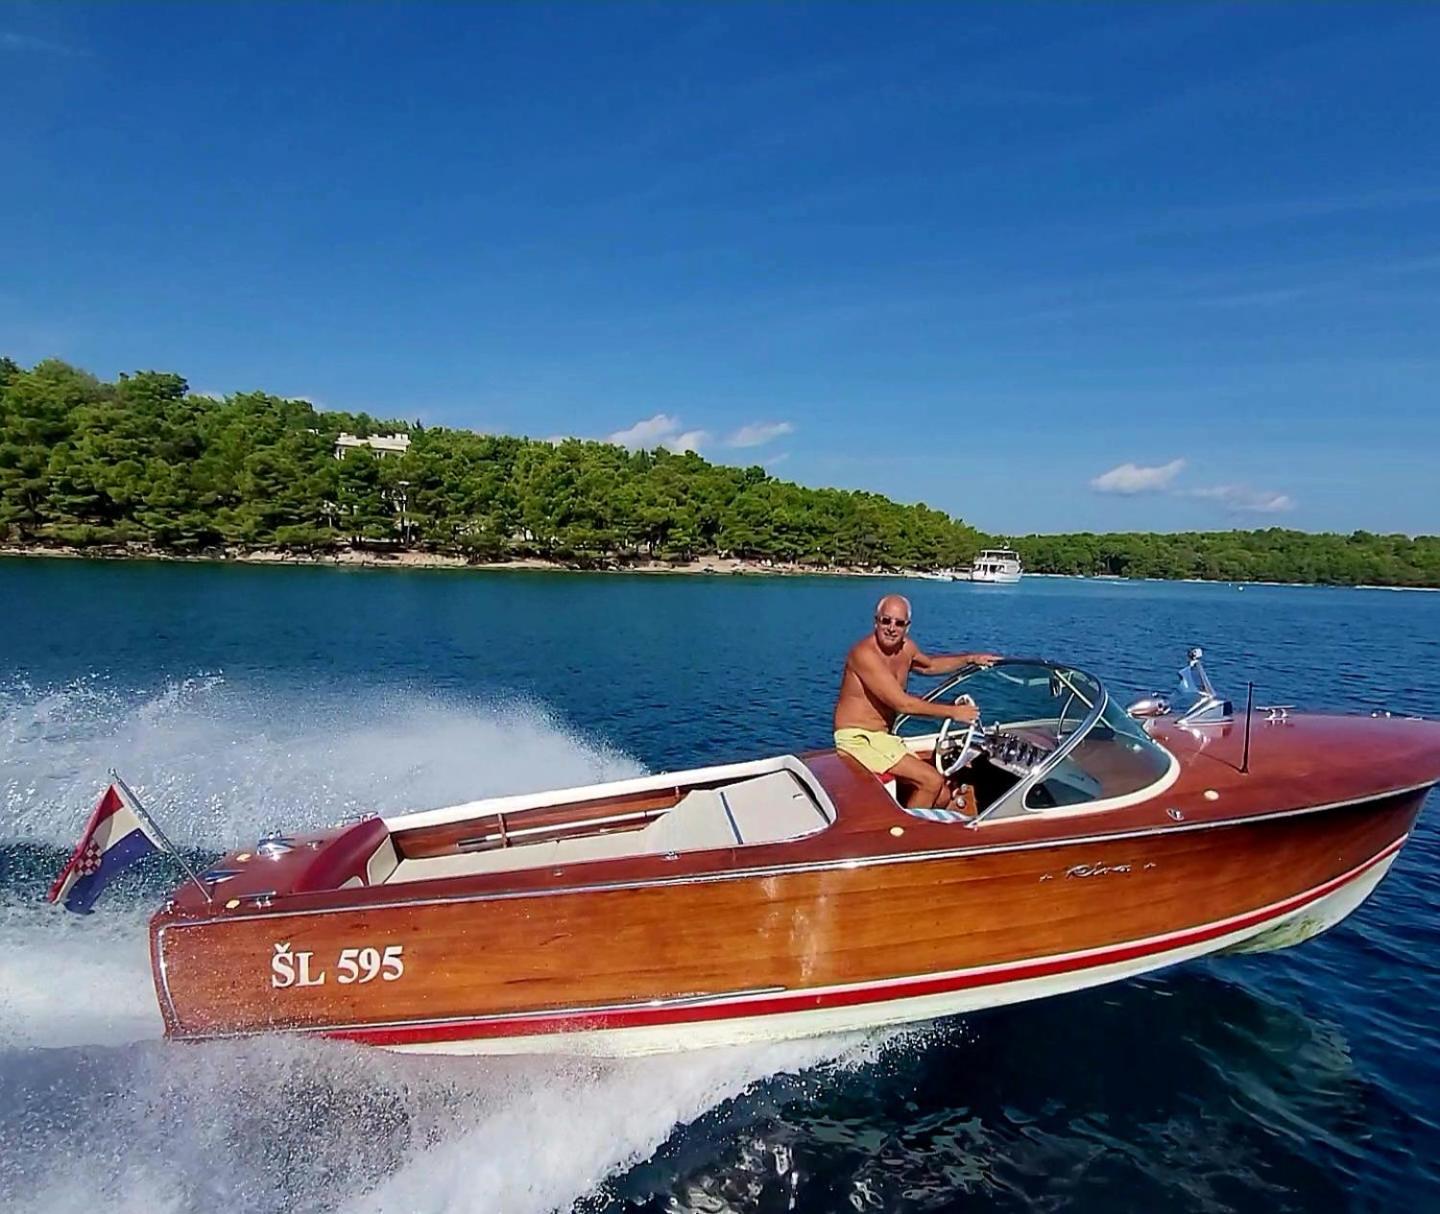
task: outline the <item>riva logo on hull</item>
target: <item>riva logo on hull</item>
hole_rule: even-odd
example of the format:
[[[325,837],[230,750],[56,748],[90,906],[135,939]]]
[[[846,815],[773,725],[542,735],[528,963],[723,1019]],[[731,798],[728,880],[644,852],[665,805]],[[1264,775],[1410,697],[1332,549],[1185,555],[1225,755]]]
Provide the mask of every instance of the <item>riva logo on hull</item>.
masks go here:
[[[341,950],[333,965],[334,981],[340,985],[369,983],[377,978],[383,981],[396,981],[404,975],[403,945],[394,944],[382,947],[349,947]],[[276,989],[325,985],[330,969],[316,968],[312,951],[293,952],[290,942],[276,942],[271,960],[271,986]]]

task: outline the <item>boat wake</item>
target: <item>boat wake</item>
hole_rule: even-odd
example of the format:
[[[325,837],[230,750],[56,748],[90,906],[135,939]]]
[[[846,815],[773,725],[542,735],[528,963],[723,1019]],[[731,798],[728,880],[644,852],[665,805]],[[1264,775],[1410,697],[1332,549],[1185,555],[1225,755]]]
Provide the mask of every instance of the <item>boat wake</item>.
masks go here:
[[[58,689],[0,688],[0,1153],[0,1209],[184,1211],[217,1201],[240,1211],[416,1210],[537,1211],[565,1209],[656,1149],[679,1126],[774,1074],[865,1060],[879,1047],[873,1040],[838,1039],[620,1062],[555,1059],[452,1059],[391,1055],[332,1042],[268,1038],[180,1047],[163,1042],[150,979],[145,921],[173,875],[158,869],[137,884],[118,886],[88,919],[66,915],[40,901],[113,763],[128,775],[181,847],[211,854],[280,824],[318,827],[364,809],[387,811],[636,774],[641,765],[580,735],[535,705],[466,703],[387,691],[367,697],[257,693],[217,676],[203,676],[141,694],[90,681]]]
[[[0,1203],[23,1200],[27,1208],[88,1214],[100,1204],[119,1210],[190,1210],[221,1202],[239,1211],[560,1211],[603,1188],[606,1178],[651,1154],[675,1129],[777,1072],[864,1061],[879,1047],[841,1040],[606,1063],[557,1059],[458,1060],[390,1055],[335,1043],[264,1038],[191,1047],[152,1042],[123,1049],[84,1047],[28,1052],[23,1068],[13,1053],[1,1054],[11,1094],[0,1114],[5,1159],[0,1160]]]
[[[160,1037],[163,1029],[152,986],[146,926],[150,908],[131,906],[99,910],[84,920],[37,901],[34,893],[24,902],[12,899],[0,908],[0,1050],[118,1045]],[[0,1062],[0,1089],[9,1065]]]
[[[126,692],[96,678],[53,689],[0,687],[0,838],[70,847],[113,765],[145,799],[177,845],[216,850],[280,825],[291,830],[327,826],[353,814],[425,808],[474,798],[637,775],[644,769],[635,761],[569,729],[542,706],[522,700],[475,703],[394,689],[312,691],[302,695],[237,683],[213,673],[180,680],[146,693]]]

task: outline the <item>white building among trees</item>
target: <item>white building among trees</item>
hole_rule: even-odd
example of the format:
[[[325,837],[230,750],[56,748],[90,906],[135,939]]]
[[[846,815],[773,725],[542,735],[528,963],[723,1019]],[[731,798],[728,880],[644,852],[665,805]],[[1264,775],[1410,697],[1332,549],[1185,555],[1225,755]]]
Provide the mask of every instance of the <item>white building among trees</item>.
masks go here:
[[[360,437],[342,431],[336,438],[334,453],[336,459],[343,459],[350,450],[367,447],[378,455],[383,456],[394,454],[403,456],[408,450],[411,440],[408,433],[401,432],[389,435],[375,435]]]

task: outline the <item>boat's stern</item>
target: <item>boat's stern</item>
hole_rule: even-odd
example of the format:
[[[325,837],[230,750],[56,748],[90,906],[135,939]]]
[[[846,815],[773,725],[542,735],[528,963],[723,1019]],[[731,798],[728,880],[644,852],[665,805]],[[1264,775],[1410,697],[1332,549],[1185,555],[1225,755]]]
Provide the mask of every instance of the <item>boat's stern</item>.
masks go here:
[[[219,858],[193,880],[182,883],[150,921],[151,962],[157,994],[168,1036],[213,1036],[217,1027],[259,1032],[270,1026],[272,1013],[252,998],[234,1002],[241,979],[229,950],[217,945],[252,934],[230,930],[232,926],[254,922],[296,905],[321,908],[329,899],[344,900],[347,892],[383,884],[396,867],[396,850],[382,818],[370,817],[328,832],[297,836],[267,835],[253,847],[238,849]],[[247,960],[243,967],[261,974],[264,981],[282,982],[287,963],[294,981],[305,977],[294,973],[295,960],[267,951]],[[213,956],[216,964],[204,964],[206,956]]]

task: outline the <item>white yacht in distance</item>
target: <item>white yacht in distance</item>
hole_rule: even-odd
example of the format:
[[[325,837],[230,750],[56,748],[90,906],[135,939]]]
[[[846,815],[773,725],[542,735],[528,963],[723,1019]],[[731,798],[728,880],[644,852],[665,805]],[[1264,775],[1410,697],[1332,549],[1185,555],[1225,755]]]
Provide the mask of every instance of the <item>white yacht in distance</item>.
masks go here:
[[[1018,553],[1008,548],[982,550],[974,560],[967,574],[957,574],[957,580],[999,584],[1011,584],[1019,582],[1022,575],[1022,565]]]

